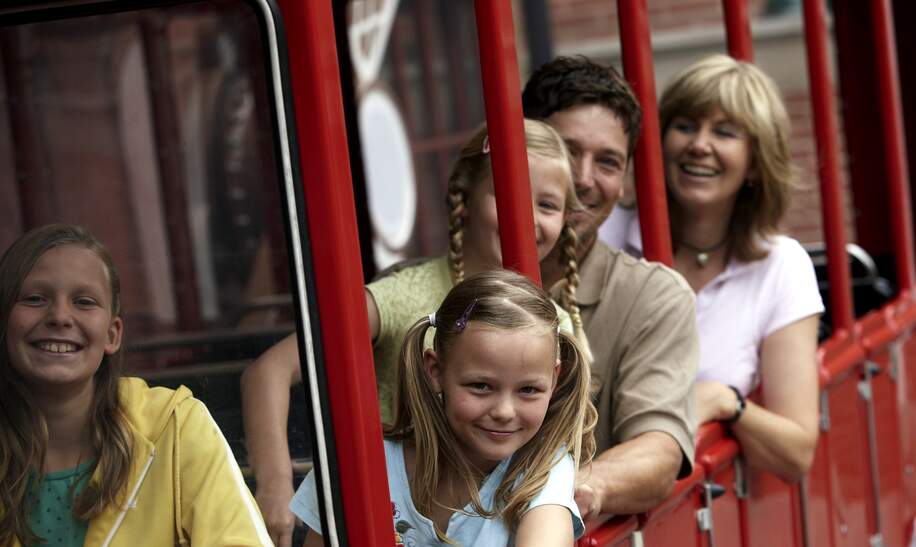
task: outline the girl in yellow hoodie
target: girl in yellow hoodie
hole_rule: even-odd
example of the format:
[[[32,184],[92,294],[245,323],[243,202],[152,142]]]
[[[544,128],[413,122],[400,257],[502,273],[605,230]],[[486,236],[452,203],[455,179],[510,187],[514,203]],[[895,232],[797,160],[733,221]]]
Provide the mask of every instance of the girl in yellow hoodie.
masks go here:
[[[119,351],[124,328],[120,313],[119,279],[107,249],[82,227],[50,224],[22,235],[0,258],[0,509],[0,546],[62,545],[66,546],[209,545],[272,545],[260,515],[223,436],[204,405],[186,389],[149,388],[141,379],[120,377]]]

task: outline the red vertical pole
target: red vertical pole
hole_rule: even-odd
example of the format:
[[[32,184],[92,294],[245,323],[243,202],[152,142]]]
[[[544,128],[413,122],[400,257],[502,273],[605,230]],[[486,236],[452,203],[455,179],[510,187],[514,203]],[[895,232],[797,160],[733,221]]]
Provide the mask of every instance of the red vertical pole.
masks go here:
[[[540,284],[540,272],[537,254],[521,100],[521,94],[511,4],[510,0],[475,0],[475,6],[482,79],[493,170],[493,176],[497,205],[503,266],[520,272]]]
[[[635,153],[635,164],[639,213],[643,243],[644,256],[649,260],[662,262],[670,266],[673,260],[666,196],[660,132],[646,0],[617,0],[624,72],[632,87],[642,107],[643,117],[642,131]]]
[[[889,0],[872,0],[871,5],[875,41],[876,63],[878,74],[881,125],[886,139],[884,152],[889,198],[889,206],[894,236],[897,279],[901,291],[908,291],[914,287],[914,261],[912,213],[910,207],[909,180],[901,103],[892,7]]]
[[[753,50],[747,4],[747,0],[722,0],[724,15],[725,15],[727,42],[729,55],[736,59],[753,63]]]
[[[329,1],[305,0],[281,0],[288,48],[303,178],[303,185],[319,312],[322,348],[329,361],[324,370],[327,378],[327,394],[333,427],[344,521],[337,528],[346,531],[348,545],[379,547],[392,545],[393,537],[390,504],[365,300],[338,67],[331,5]]]
[[[840,180],[838,132],[835,116],[836,112],[828,59],[828,38],[824,0],[804,0],[804,17],[807,59],[819,165],[818,169],[821,187],[822,210],[828,262],[828,274],[830,282],[830,299],[832,319],[835,330],[851,331],[854,319],[848,261],[846,253],[845,221]]]

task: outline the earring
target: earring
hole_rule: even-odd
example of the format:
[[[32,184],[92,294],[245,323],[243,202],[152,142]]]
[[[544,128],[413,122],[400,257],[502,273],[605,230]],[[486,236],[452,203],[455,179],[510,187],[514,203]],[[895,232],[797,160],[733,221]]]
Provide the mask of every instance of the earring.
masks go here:
[[[444,397],[442,392],[441,391],[436,393],[437,397],[439,400],[440,405],[444,405]]]

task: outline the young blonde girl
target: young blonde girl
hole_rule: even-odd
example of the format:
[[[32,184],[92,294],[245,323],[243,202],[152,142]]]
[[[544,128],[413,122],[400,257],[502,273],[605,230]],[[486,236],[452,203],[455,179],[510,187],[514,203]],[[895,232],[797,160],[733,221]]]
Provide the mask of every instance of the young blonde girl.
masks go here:
[[[572,337],[560,330],[556,309],[545,292],[520,275],[501,269],[475,275],[454,286],[435,313],[414,323],[403,344],[393,423],[385,427],[387,464],[397,540],[406,545],[450,543],[461,545],[570,545],[584,530],[573,496],[575,469],[591,460],[594,450],[593,427],[597,417],[589,397],[589,365]],[[314,531],[321,533],[313,475],[307,476],[289,507]],[[425,349],[424,336],[435,326],[434,347]],[[311,534],[305,545],[321,545],[317,534]]]
[[[103,245],[82,227],[51,224],[31,231],[19,238],[0,259],[0,505],[0,545],[112,546],[199,544],[270,545],[270,540],[229,448],[205,407],[185,389],[148,388],[141,379],[120,377],[120,349],[124,326],[120,314],[120,283],[110,255]]]
[[[453,285],[468,275],[502,266],[488,136],[486,127],[481,127],[461,150],[448,182],[450,247],[448,255],[405,267],[366,286],[366,301],[375,359],[376,378],[383,422],[391,421],[394,389],[394,372],[405,335],[418,316],[427,314],[436,309]],[[295,334],[291,335],[269,350],[246,370],[242,379],[243,410],[250,460],[257,479],[257,498],[276,544],[288,546],[294,520],[287,507],[292,491],[292,478],[286,433],[289,386],[301,382]],[[578,308],[575,304],[575,291],[579,281],[575,257],[576,235],[567,223],[571,213],[581,208],[575,194],[569,154],[560,136],[545,123],[526,119],[525,126],[538,256],[542,261],[556,245],[562,245],[567,283],[563,301],[572,325],[583,351],[588,352]],[[562,323],[570,324],[566,311],[561,311]]]

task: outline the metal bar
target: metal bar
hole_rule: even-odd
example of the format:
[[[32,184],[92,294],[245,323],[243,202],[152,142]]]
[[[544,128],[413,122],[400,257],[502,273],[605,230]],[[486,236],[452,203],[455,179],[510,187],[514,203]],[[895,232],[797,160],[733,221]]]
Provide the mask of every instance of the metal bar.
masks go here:
[[[363,158],[358,119],[357,78],[352,62],[352,54],[348,37],[347,2],[332,2],[332,11],[335,24],[335,32],[341,83],[345,127],[348,138],[348,153],[350,161],[354,202],[358,205],[355,210],[363,271],[364,283],[371,281],[377,273],[373,245],[373,230],[369,206],[368,189]]]
[[[492,158],[494,187],[497,205],[503,266],[524,274],[540,285],[540,273],[536,245],[527,157],[524,133],[519,74],[515,43],[511,0],[475,0],[475,9],[486,114]]]
[[[865,361],[863,378],[858,385],[859,396],[864,402],[866,409],[867,439],[868,445],[870,476],[870,483],[875,523],[875,537],[880,537],[882,530],[881,506],[880,471],[877,438],[877,430],[872,383],[872,377],[876,374],[875,370],[880,370],[873,362]]]
[[[662,262],[670,266],[673,260],[661,148],[661,139],[654,77],[649,25],[646,0],[617,0],[618,13],[624,71],[642,107],[642,132],[635,151],[635,168],[640,222],[645,256],[648,260]]]
[[[908,291],[914,287],[914,270],[913,227],[909,186],[909,180],[900,92],[892,7],[889,0],[874,0],[870,3],[874,33],[875,61],[878,72],[879,104],[881,124],[885,138],[884,156],[887,175],[890,213],[894,236],[897,278],[898,285],[901,291]]]
[[[298,131],[300,164],[309,168],[303,187],[314,269],[323,353],[334,358],[324,369],[327,380],[325,395],[330,409],[335,445],[343,448],[335,453],[340,483],[333,488],[338,492],[343,515],[336,529],[344,544],[373,547],[390,546],[393,539],[390,499],[387,483],[378,404],[370,345],[349,163],[332,10],[329,1],[299,0],[281,0]]]
[[[177,103],[172,83],[172,67],[168,46],[169,42],[165,19],[159,13],[149,10],[141,13],[140,24],[144,56],[148,71],[148,81],[154,136],[157,154],[157,163],[162,189],[163,206],[168,218],[166,229],[171,257],[171,272],[174,282],[179,329],[184,330],[199,330],[202,325],[198,286],[191,237],[192,233],[186,195],[186,183],[181,146],[182,140]]]
[[[838,131],[835,116],[834,89],[831,81],[825,6],[823,0],[805,0],[803,8],[811,104],[813,113],[816,136],[823,222],[826,247],[832,320],[835,332],[841,330],[849,332],[853,328],[854,317],[848,259],[846,254],[845,213],[843,206],[843,190],[840,179]]]
[[[727,42],[729,55],[736,59],[749,62],[754,62],[752,38],[748,13],[747,0],[722,0],[723,9],[725,17]]]
[[[808,496],[807,483],[807,477],[805,475],[796,487],[798,490],[799,495],[802,539],[802,546],[807,547],[811,546],[809,517],[810,513],[810,501]]]

